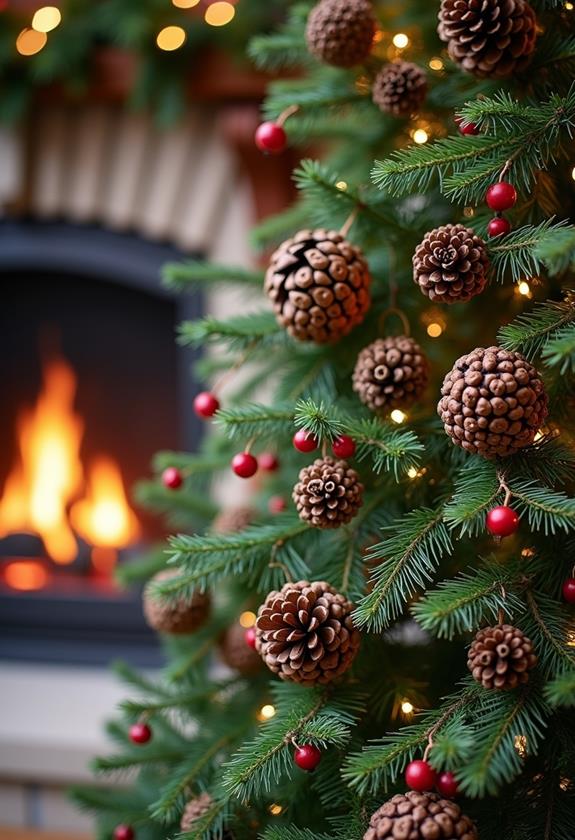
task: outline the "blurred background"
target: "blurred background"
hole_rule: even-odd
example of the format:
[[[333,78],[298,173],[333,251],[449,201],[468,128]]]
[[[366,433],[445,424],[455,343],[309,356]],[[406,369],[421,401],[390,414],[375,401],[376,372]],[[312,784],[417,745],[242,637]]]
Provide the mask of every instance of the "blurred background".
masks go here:
[[[121,691],[107,665],[118,658],[151,670],[162,660],[157,640],[143,622],[138,590],[120,590],[113,578],[117,566],[161,543],[165,526],[146,511],[131,492],[136,481],[147,476],[156,450],[195,449],[202,430],[190,407],[199,386],[191,372],[193,354],[175,344],[177,323],[206,310],[222,316],[245,302],[221,294],[177,296],[161,283],[161,267],[189,256],[250,265],[248,230],[256,219],[283,208],[290,200],[293,157],[263,158],[252,142],[267,79],[253,70],[244,55],[248,38],[281,20],[282,3],[275,0],[212,2],[205,0],[64,0],[47,5],[33,0],[0,0],[0,276],[2,287],[0,361],[2,388],[0,471],[0,838],[89,838],[90,822],[67,802],[66,786],[89,778],[88,761],[105,747],[102,725],[120,699]]]

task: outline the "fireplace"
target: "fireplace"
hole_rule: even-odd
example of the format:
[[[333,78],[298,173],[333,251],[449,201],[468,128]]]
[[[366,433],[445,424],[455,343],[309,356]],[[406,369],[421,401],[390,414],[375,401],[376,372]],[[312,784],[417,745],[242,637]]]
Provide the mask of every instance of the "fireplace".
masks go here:
[[[160,657],[157,642],[142,620],[139,591],[120,591],[113,581],[114,568],[149,548],[165,536],[158,519],[136,508],[129,495],[134,482],[148,474],[151,457],[156,450],[195,446],[200,429],[190,410],[192,402],[191,353],[175,346],[175,329],[180,320],[197,315],[201,304],[195,295],[176,299],[160,286],[160,265],[183,256],[170,246],[89,226],[54,223],[5,222],[0,225],[0,275],[4,287],[0,335],[0,362],[3,372],[3,408],[0,419],[0,658],[100,664],[117,655],[143,666],[157,663]]]

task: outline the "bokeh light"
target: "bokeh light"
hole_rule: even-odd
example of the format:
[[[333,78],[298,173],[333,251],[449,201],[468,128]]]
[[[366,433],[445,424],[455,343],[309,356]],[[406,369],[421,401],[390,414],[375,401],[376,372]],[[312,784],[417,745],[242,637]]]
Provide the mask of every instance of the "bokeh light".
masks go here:
[[[41,51],[47,42],[47,35],[43,32],[39,32],[31,28],[25,28],[20,33],[16,41],[16,48],[19,53],[24,56],[31,56]]]
[[[235,7],[229,2],[222,2],[218,1],[210,4],[205,13],[205,22],[212,26],[223,26],[232,21],[235,15]]]
[[[43,33],[48,33],[57,27],[61,21],[61,14],[59,9],[54,6],[46,6],[38,9],[35,13],[32,20],[32,28],[38,32]]]
[[[173,51],[179,48],[185,43],[186,37],[186,32],[182,27],[171,25],[163,28],[158,34],[156,40],[157,45],[161,50],[168,51]]]

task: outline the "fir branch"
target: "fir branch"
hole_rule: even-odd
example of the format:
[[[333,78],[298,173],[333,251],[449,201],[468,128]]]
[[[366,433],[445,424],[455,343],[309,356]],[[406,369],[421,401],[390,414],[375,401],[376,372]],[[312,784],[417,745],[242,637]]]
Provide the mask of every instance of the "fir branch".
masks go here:
[[[361,461],[368,459],[372,461],[371,468],[374,473],[392,472],[397,482],[400,476],[400,470],[405,474],[419,466],[424,447],[413,431],[406,429],[400,429],[390,423],[386,423],[374,418],[363,418],[355,421],[349,420],[345,421],[345,431],[353,437],[357,445],[356,457]]]
[[[212,317],[207,317],[196,321],[184,322],[179,329],[179,343],[184,346],[202,347],[214,343],[223,343],[229,351],[235,351],[244,350],[265,344],[284,341],[286,336],[271,312],[255,312],[247,315],[234,316],[226,320],[219,320]]]
[[[556,601],[541,593],[536,593],[528,588],[525,595],[526,602],[528,607],[528,614],[522,622],[522,628],[534,643],[538,658],[538,667],[548,676],[555,676],[566,670],[575,668],[575,651],[568,646],[569,632],[568,625],[564,611]]]
[[[542,352],[542,360],[549,367],[558,367],[560,375],[564,375],[569,372],[575,372],[575,322],[565,326],[554,334],[553,338],[549,340]]]
[[[561,674],[545,686],[544,692],[545,698],[550,705],[554,707],[562,707],[575,708],[575,668]]]
[[[272,826],[268,827],[261,836],[261,840],[334,840],[332,835],[323,834],[323,833],[318,834],[308,829],[302,829],[292,826]]]
[[[513,482],[512,491],[516,509],[520,515],[526,516],[530,529],[537,531],[543,531],[546,536],[556,534],[558,530],[570,531],[575,529],[575,499],[570,498],[562,492],[555,491],[535,481],[525,481],[521,482]]]
[[[333,405],[328,409],[323,401],[317,402],[311,399],[300,399],[296,405],[294,420],[295,424],[317,438],[320,442],[324,440],[330,442],[344,431],[344,424],[340,418],[337,410]]]
[[[548,219],[535,226],[528,225],[506,235],[499,244],[493,244],[488,248],[491,259],[491,269],[497,281],[502,282],[508,275],[516,282],[525,277],[537,276],[542,270],[543,264],[539,256],[539,246],[547,237],[555,235],[559,231],[565,229],[565,222],[553,223],[553,219]]]
[[[575,322],[575,307],[569,298],[561,302],[549,301],[537,303],[529,313],[523,313],[515,318],[512,322],[501,328],[498,335],[499,344],[508,350],[519,351],[527,357],[532,358],[540,354],[547,342],[553,338],[558,330],[567,324]]]
[[[162,273],[163,285],[167,288],[177,291],[194,291],[201,286],[236,285],[260,291],[263,287],[263,272],[233,266],[229,266],[197,260],[191,260],[178,263],[170,263],[165,266]]]
[[[570,226],[558,230],[552,231],[542,237],[535,251],[535,256],[546,266],[548,273],[552,276],[561,275],[571,268],[575,270],[575,227]]]
[[[497,470],[493,463],[483,460],[473,459],[466,462],[457,474],[453,497],[445,507],[444,520],[449,529],[460,527],[459,535],[477,536],[484,528],[485,516],[487,512],[501,494],[500,484],[497,474]]]
[[[216,421],[230,440],[249,440],[253,438],[260,440],[271,440],[286,437],[293,433],[294,419],[294,410],[292,405],[276,405],[272,407],[257,403],[253,403],[235,407],[220,409],[217,414]]]
[[[298,2],[290,8],[287,20],[271,34],[255,36],[250,42],[248,48],[248,54],[259,68],[269,70],[277,70],[283,67],[305,64],[310,61],[310,55],[303,36],[306,22],[311,6],[310,2]]]

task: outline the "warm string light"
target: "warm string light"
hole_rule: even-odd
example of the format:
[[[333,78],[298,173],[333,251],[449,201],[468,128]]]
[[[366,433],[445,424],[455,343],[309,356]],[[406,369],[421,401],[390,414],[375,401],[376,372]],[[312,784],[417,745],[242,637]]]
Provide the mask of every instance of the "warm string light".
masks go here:
[[[173,51],[178,49],[186,42],[186,33],[183,27],[171,25],[161,29],[156,38],[156,43],[159,49],[166,51]]]
[[[269,813],[273,816],[280,816],[284,809],[283,806],[277,803],[273,803],[273,804],[269,806]]]
[[[412,136],[413,141],[417,144],[421,145],[426,143],[429,139],[429,134],[424,128],[418,128],[413,131]]]
[[[401,710],[404,715],[409,715],[413,714],[414,710],[414,707],[412,703],[408,700],[403,700],[401,706]]]
[[[273,718],[276,714],[276,708],[270,704],[266,704],[259,709],[258,718],[261,721],[269,720]]]
[[[571,176],[574,181],[575,179],[575,168],[574,166],[571,172]]]
[[[398,33],[393,36],[392,42],[394,46],[398,49],[403,50],[409,45],[410,41],[409,37],[404,33]]]
[[[466,218],[470,218],[474,217],[475,213],[475,208],[469,206],[464,208],[463,214]]]
[[[408,477],[412,480],[423,477],[427,472],[427,468],[421,468],[419,471],[416,467],[411,467],[407,472]]]
[[[436,322],[431,322],[427,327],[427,333],[429,337],[434,338],[438,338],[443,334],[444,328],[440,323]]]
[[[200,0],[172,0],[172,4],[177,8],[186,9],[193,8],[199,4]]]
[[[231,22],[235,15],[235,9],[231,2],[222,2],[219,1],[211,3],[206,10],[204,18],[207,23],[212,26],[223,26]]]
[[[440,71],[444,69],[444,63],[441,58],[437,57],[433,57],[429,62],[429,68],[435,71]]]
[[[516,291],[518,295],[525,297],[529,299],[532,297],[532,294],[530,286],[528,282],[524,280],[519,282],[516,287]]]
[[[241,626],[247,629],[253,627],[257,618],[255,613],[251,611],[245,611],[240,615],[239,622]]]
[[[571,11],[575,8],[575,4],[571,2],[565,2],[564,7],[566,10]]]
[[[348,187],[348,185],[346,181],[341,180],[336,183],[336,185],[337,189],[341,191],[346,191]]]
[[[394,409],[390,415],[391,420],[397,424],[403,424],[407,419],[407,414],[402,411],[403,410],[398,409]]]
[[[61,12],[56,6],[46,6],[38,9],[34,14],[32,21],[32,27],[36,32],[47,33],[55,29],[61,23]]]
[[[36,54],[42,50],[46,44],[48,39],[46,34],[42,32],[38,32],[31,28],[25,28],[19,34],[16,41],[16,48],[19,54],[25,56],[31,56]]]

